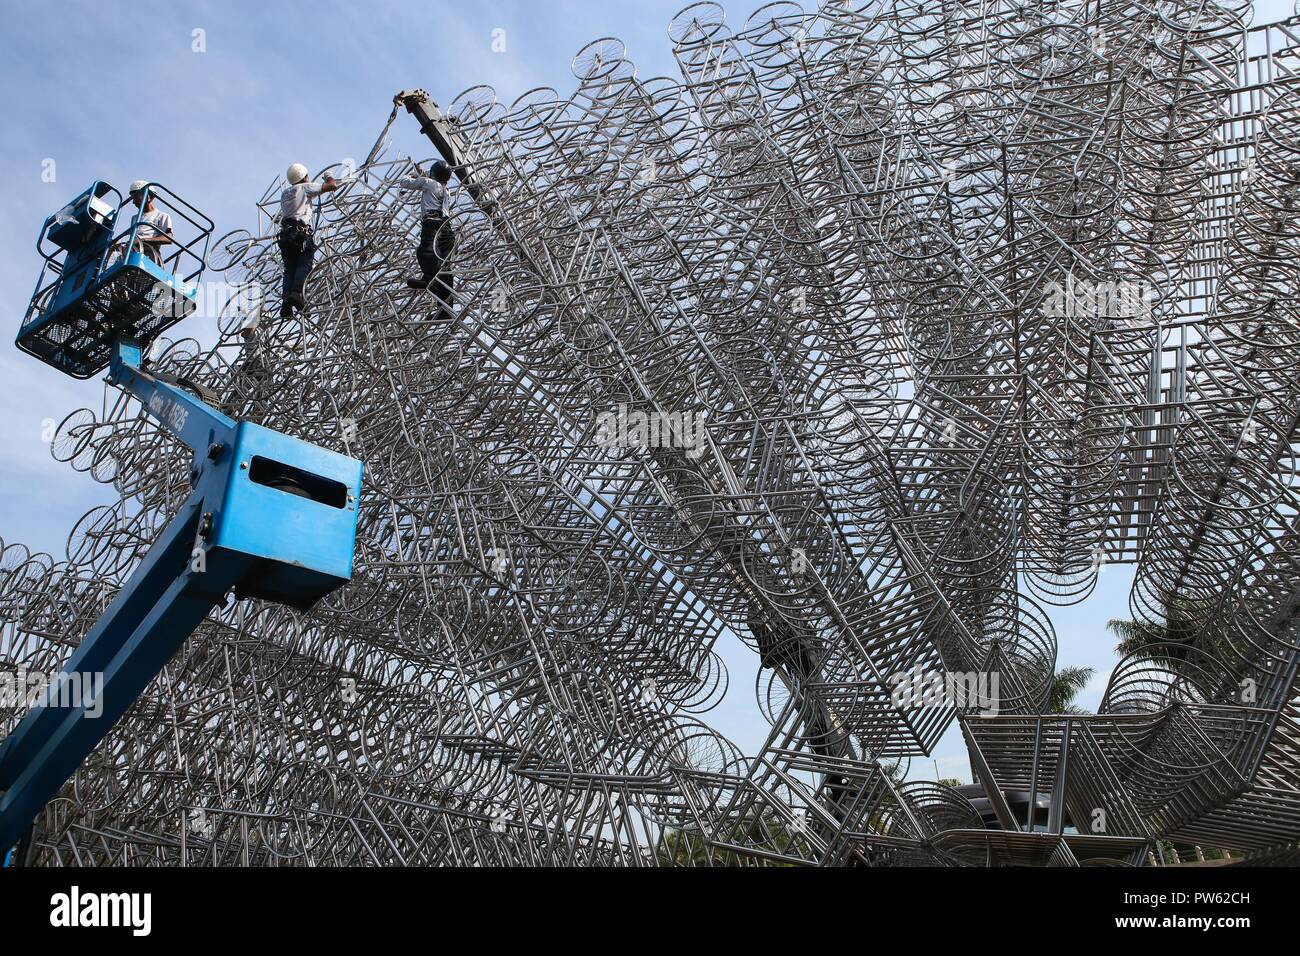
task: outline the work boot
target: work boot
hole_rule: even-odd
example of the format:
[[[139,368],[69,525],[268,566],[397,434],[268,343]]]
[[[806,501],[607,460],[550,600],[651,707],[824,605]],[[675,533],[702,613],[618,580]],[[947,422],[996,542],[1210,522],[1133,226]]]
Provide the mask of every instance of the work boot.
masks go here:
[[[271,378],[270,371],[260,351],[254,351],[246,357],[243,366],[243,372],[250,379],[259,384],[263,384]]]
[[[279,318],[288,318],[292,316],[292,304],[290,299],[285,299],[279,311]]]
[[[307,304],[304,296],[295,294],[290,296],[288,300],[293,307],[302,312],[305,312],[307,308]]]

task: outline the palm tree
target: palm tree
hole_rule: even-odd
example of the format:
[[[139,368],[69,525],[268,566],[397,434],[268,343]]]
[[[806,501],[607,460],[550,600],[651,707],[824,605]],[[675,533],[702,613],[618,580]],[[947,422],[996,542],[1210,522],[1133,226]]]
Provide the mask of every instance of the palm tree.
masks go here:
[[[1140,620],[1111,619],[1107,624],[1107,628],[1120,639],[1115,651],[1122,657],[1160,644],[1178,644],[1192,647],[1192,639],[1200,627],[1197,610],[1192,608],[1172,608],[1166,614],[1166,623],[1162,625]],[[1161,649],[1159,656],[1174,659],[1186,658],[1186,649],[1177,647],[1166,647]]]
[[[1093,676],[1094,669],[1090,667],[1067,667],[1057,672],[1053,677],[1048,696],[1047,712],[1054,714],[1081,714],[1089,712],[1072,703],[1077,694],[1085,688]]]
[[[1203,688],[1217,687],[1226,702],[1240,702],[1243,686],[1242,678],[1251,673],[1256,665],[1233,646],[1221,628],[1206,628],[1206,623],[1211,619],[1212,609],[1204,603],[1189,603],[1165,608],[1165,624],[1154,624],[1146,621],[1111,619],[1106,626],[1119,640],[1115,650],[1122,658],[1136,653],[1172,672],[1204,682],[1200,675],[1217,675],[1217,683]]]

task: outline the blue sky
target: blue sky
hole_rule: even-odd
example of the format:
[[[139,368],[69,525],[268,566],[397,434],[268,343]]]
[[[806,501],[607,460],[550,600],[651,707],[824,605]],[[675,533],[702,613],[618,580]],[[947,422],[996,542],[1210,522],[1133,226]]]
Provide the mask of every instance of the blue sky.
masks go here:
[[[217,221],[217,234],[256,225],[254,202],[291,161],[302,161],[313,170],[367,153],[399,89],[421,86],[443,105],[468,86],[491,84],[505,103],[537,85],[571,90],[570,60],[589,40],[610,35],[623,39],[641,77],[675,73],[666,26],[684,0],[474,2],[255,3],[101,2],[20,3],[2,0],[5,28],[0,44],[0,84],[5,133],[0,145],[0,303],[16,331],[40,270],[34,241],[44,219],[96,178],[121,186],[140,178],[162,182]],[[0,538],[62,555],[67,532],[82,511],[111,497],[104,488],[51,458],[41,430],[80,406],[100,407],[103,384],[74,382],[6,346],[0,348]],[[1077,609],[1051,609],[1060,648],[1058,665],[1085,664],[1100,670],[1081,702],[1095,708],[1114,659],[1104,620],[1126,614],[1129,569],[1108,568],[1093,598]],[[751,754],[767,730],[753,703],[755,660],[738,643],[723,650],[732,676],[727,702],[706,719]],[[970,779],[961,741],[950,734],[937,754],[940,775]],[[398,149],[422,156],[430,150],[404,115],[393,138]],[[1256,23],[1276,20],[1292,11],[1292,0],[1257,3]],[[730,22],[740,26],[759,2],[726,2]],[[918,760],[911,776],[934,778],[934,763]],[[54,160],[55,182],[42,181],[45,160]],[[496,30],[504,30],[505,52],[492,49]],[[195,52],[196,30],[200,30],[205,52]]]
[[[538,85],[571,88],[571,56],[592,39],[615,34],[626,41],[646,77],[673,70],[666,25],[680,5],[650,2],[403,3],[171,2],[20,4],[5,0],[0,66],[5,135],[0,140],[0,205],[7,213],[0,228],[0,299],[15,331],[40,271],[34,243],[43,219],[98,177],[121,187],[138,178],[160,181],[216,221],[218,234],[255,225],[254,202],[291,161],[302,161],[312,170],[367,153],[399,89],[422,86],[444,105],[469,86],[490,83],[505,102]],[[103,386],[61,377],[10,347],[0,348],[0,441],[0,537],[59,554],[75,516],[103,499],[101,487],[50,458],[41,425],[82,406],[99,407]],[[407,116],[394,135],[397,148],[422,156],[430,151]],[[505,30],[505,52],[493,52],[494,30]],[[54,160],[55,182],[42,181],[43,163]],[[201,30],[206,52],[194,52],[196,30]],[[757,4],[734,8],[742,20]]]

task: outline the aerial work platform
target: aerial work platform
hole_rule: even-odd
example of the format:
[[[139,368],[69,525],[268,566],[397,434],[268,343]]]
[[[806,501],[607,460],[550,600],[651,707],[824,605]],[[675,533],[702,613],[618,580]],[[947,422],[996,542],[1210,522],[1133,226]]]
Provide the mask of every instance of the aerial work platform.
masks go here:
[[[147,255],[136,240],[141,224],[138,215],[123,223],[127,199],[110,184],[98,180],[45,221],[36,247],[45,263],[15,343],[23,351],[75,378],[87,379],[108,367],[115,341],[126,337],[145,346],[168,328],[190,315],[196,309],[198,283],[203,271],[208,241],[214,225],[204,214],[156,183],[145,186],[143,202],[150,199],[175,218],[181,235],[158,263]]]
[[[44,223],[38,245],[46,264],[18,337],[19,347],[72,377],[85,378],[110,366],[109,382],[131,395],[158,424],[192,450],[191,492],[105,612],[76,647],[51,687],[97,687],[93,696],[42,695],[0,747],[0,852],[14,845],[32,820],[129,708],[198,625],[231,594],[277,602],[304,611],[351,579],[362,468],[358,460],[215,410],[168,375],[147,368],[143,351],[154,337],[195,310],[204,249],[212,222],[175,196],[167,208],[191,210],[186,219],[200,235],[155,260],[135,244],[139,220],[115,233],[122,204],[110,201],[119,192],[98,181]],[[150,195],[171,194],[154,184],[142,190],[142,209]],[[192,259],[198,264],[182,276],[168,270]]]

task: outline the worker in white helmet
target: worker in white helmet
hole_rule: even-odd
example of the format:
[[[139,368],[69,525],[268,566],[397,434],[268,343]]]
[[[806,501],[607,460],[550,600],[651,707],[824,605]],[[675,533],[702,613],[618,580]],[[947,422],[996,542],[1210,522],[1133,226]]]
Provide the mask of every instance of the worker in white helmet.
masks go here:
[[[161,267],[163,259],[161,247],[172,242],[172,219],[167,213],[156,207],[152,194],[145,200],[147,181],[140,180],[132,183],[129,190],[130,199],[141,210],[137,217],[138,222],[133,249],[141,252]]]
[[[310,182],[307,169],[302,163],[293,163],[285,173],[289,184],[281,194],[281,227],[278,242],[284,264],[283,295],[280,317],[288,317],[294,308],[306,309],[305,290],[315,251],[311,222],[311,200],[319,195],[337,190],[339,184],[331,175],[324,174],[320,183]]]

